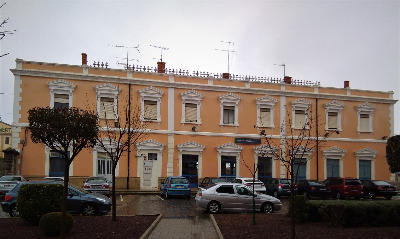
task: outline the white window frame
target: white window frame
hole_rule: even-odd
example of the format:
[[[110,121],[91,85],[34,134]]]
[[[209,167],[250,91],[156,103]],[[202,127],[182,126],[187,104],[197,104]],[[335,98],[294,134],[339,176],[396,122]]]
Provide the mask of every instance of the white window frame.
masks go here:
[[[194,90],[190,90],[180,94],[182,101],[182,116],[181,121],[182,125],[187,124],[192,124],[201,125],[201,113],[200,115],[201,109],[201,102],[204,95]],[[195,104],[197,107],[197,113],[196,122],[186,122],[186,110],[185,105],[186,103],[191,104]]]
[[[55,94],[59,94],[68,95],[69,97],[69,107],[72,107],[72,102],[74,89],[76,86],[76,85],[70,82],[63,79],[59,79],[53,81],[47,82],[47,84],[50,90],[50,107],[53,108],[54,106]]]
[[[225,156],[235,156],[236,158],[236,177],[240,177],[240,161],[241,157],[240,157],[243,147],[239,145],[230,142],[216,147],[217,149],[218,155],[217,153],[218,161],[218,177],[221,177],[221,159],[222,155]]]
[[[292,158],[292,160],[299,159],[303,159],[306,164],[306,179],[310,179],[310,171],[311,163],[310,163],[312,152],[313,154],[313,149],[304,146],[300,146],[295,149],[299,152],[297,154],[293,154],[292,151],[292,149],[289,150],[289,152]]]
[[[201,178],[202,176],[202,157],[203,151],[205,147],[204,145],[198,143],[193,141],[189,141],[182,144],[177,145],[177,148],[179,152],[179,175],[182,175],[182,155],[186,154],[191,155],[197,155],[198,157],[198,178]]]
[[[114,115],[113,119],[117,120],[118,118],[118,96],[121,89],[118,87],[109,83],[105,83],[100,85],[94,86],[97,96],[97,112],[100,119],[107,119],[103,117],[100,118],[101,98],[110,98],[114,100]],[[106,118],[109,119],[111,118]]]
[[[333,101],[325,104],[326,119],[325,130],[328,131],[337,131],[341,132],[342,131],[341,122],[341,113],[344,107],[344,104],[336,100]],[[337,129],[329,129],[329,118],[328,114],[332,112],[335,113],[337,113],[338,121]]]
[[[347,152],[346,150],[340,148],[335,146],[336,147],[333,147],[323,150],[324,166],[324,177],[326,180],[327,176],[327,160],[330,159],[335,159],[339,160],[339,176],[342,177],[343,177],[343,161],[344,157]]]
[[[370,160],[371,162],[371,180],[375,180],[375,165],[376,157],[378,153],[379,152],[370,148],[363,148],[363,149],[356,151],[355,150],[356,162],[357,174],[357,178],[359,178],[359,161],[362,160]]]
[[[303,111],[304,111],[305,116],[304,114],[305,120],[304,119],[305,129],[309,129],[308,120],[308,116],[309,112],[308,111],[311,104],[312,103],[308,100],[303,98],[300,98],[296,100],[291,102],[292,108],[292,123],[291,125],[292,129],[303,129],[303,127],[296,127],[296,118],[295,114],[296,110]]]
[[[373,118],[372,118],[374,110],[375,110],[375,106],[367,102],[362,104],[361,104],[356,107],[357,109],[357,117],[358,121],[357,132],[360,133],[373,133]],[[369,127],[367,131],[361,131],[361,116],[362,114],[366,114],[369,115]]]
[[[228,93],[221,96],[219,96],[220,104],[220,126],[234,126],[238,127],[239,126],[238,115],[238,105],[241,99],[240,96],[236,95],[232,93]],[[232,124],[224,124],[224,107],[234,107],[234,123]]]
[[[277,101],[278,100],[267,95],[263,96],[263,97],[256,99],[257,111],[257,127],[262,128],[274,128],[274,107]],[[261,120],[261,109],[263,109],[264,108],[268,109],[270,110],[270,114],[269,125],[264,125],[262,121]]]
[[[161,98],[163,94],[164,93],[160,90],[151,86],[140,90],[139,91],[141,98],[141,121],[157,122],[160,123],[161,121],[161,116],[160,112],[161,108]],[[144,101],[155,101],[157,104],[157,112],[156,119],[154,120],[150,120],[144,119]]]
[[[111,159],[106,150],[105,150],[98,144],[94,147],[93,154],[92,171],[92,175],[97,175],[98,171],[98,153],[105,153],[107,158],[111,160]],[[109,138],[102,138],[101,140],[109,152],[115,152],[115,148],[117,147],[117,142]],[[116,166],[115,175],[117,178],[119,175],[119,162]]]
[[[278,160],[277,161],[276,154],[277,156],[280,149],[276,147],[267,145],[268,144],[264,144],[262,145],[261,145],[254,147],[254,161],[257,166],[258,162],[258,158],[261,157],[271,157],[272,159],[272,178],[275,178],[277,174],[275,168],[276,170],[276,164]],[[255,176],[258,177],[258,169]]]

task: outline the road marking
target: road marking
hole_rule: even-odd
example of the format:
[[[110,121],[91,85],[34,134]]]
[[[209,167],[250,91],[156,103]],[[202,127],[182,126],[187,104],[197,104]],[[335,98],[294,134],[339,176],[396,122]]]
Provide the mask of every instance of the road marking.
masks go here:
[[[158,196],[161,200],[165,200],[160,196],[158,194]]]
[[[120,195],[120,201],[123,201],[123,197],[124,196]]]

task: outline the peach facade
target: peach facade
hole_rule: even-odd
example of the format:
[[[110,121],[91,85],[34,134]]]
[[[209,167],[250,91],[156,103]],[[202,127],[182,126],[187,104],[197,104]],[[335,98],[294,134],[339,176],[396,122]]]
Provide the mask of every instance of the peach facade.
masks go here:
[[[258,171],[258,178],[279,177],[287,177],[287,173],[280,161],[274,160],[268,155],[260,155],[256,148],[266,143],[260,135],[260,130],[265,130],[266,134],[277,140],[282,136],[280,131],[281,123],[289,117],[294,120],[294,105],[306,106],[306,111],[318,112],[318,126],[313,127],[312,135],[316,136],[315,127],[318,127],[319,135],[334,132],[318,150],[318,161],[315,153],[308,161],[301,177],[322,180],[330,176],[338,176],[389,180],[393,180],[385,156],[386,138],[393,135],[393,107],[396,102],[393,98],[393,92],[381,92],[354,90],[347,88],[322,87],[318,85],[300,85],[242,80],[232,80],[219,78],[188,76],[164,73],[98,68],[85,65],[70,65],[27,61],[16,59],[16,68],[11,70],[15,77],[13,137],[13,148],[23,152],[22,167],[22,174],[27,177],[35,178],[57,174],[56,155],[43,145],[32,143],[25,129],[28,125],[28,110],[33,107],[54,107],[58,95],[67,95],[65,105],[99,111],[99,101],[103,98],[117,98],[119,112],[123,112],[124,101],[128,96],[128,88],[130,83],[132,104],[140,107],[145,115],[145,104],[151,101],[157,106],[152,118],[147,120],[151,132],[146,139],[136,145],[130,156],[129,168],[126,154],[122,156],[117,168],[119,187],[124,188],[127,177],[135,182],[129,184],[133,189],[154,190],[158,188],[160,177],[184,175],[191,178],[193,185],[199,180],[205,177],[250,177],[251,173],[245,165],[263,162],[263,168]],[[110,176],[107,167],[107,158],[98,147],[81,151],[70,168],[70,176],[78,178],[96,175]],[[268,125],[261,124],[261,112],[266,112],[267,117]],[[241,138],[253,140],[251,144],[234,143]],[[20,140],[27,140],[23,149]],[[331,121],[334,116],[333,125],[328,125],[327,120]],[[126,117],[119,115],[122,120]]]

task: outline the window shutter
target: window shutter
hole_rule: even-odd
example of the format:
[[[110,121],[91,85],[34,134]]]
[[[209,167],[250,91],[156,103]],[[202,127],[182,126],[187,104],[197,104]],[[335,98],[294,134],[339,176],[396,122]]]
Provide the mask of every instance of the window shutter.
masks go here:
[[[360,131],[363,132],[369,132],[370,130],[370,124],[369,126],[370,122],[369,115],[367,114],[360,114]]]
[[[328,129],[337,129],[338,127],[338,113],[336,112],[328,112]]]
[[[260,122],[262,127],[267,127],[271,125],[270,123],[271,113],[269,108],[261,108],[260,111]]]
[[[115,115],[114,108],[114,99],[112,98],[107,98],[103,97],[101,98],[100,111],[100,118],[110,119],[114,119]]]
[[[68,104],[69,104],[69,95],[65,94],[55,94],[54,97],[54,102],[65,104],[65,103]]]
[[[196,104],[192,104],[186,103],[185,106],[185,122],[197,122],[197,106]]]
[[[147,120],[156,120],[157,118],[157,102],[155,101],[144,101],[144,119]]]
[[[305,111],[303,110],[295,110],[295,128],[296,128],[300,129],[304,127],[305,123]]]
[[[226,124],[234,124],[234,108],[235,110],[234,106],[224,106],[223,113],[223,123]]]

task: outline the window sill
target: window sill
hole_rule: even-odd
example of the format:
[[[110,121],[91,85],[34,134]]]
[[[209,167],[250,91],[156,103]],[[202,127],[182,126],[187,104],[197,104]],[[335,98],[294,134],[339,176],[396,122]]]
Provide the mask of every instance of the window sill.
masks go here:
[[[220,124],[220,127],[226,126],[233,127],[237,127],[240,125],[236,124]]]

